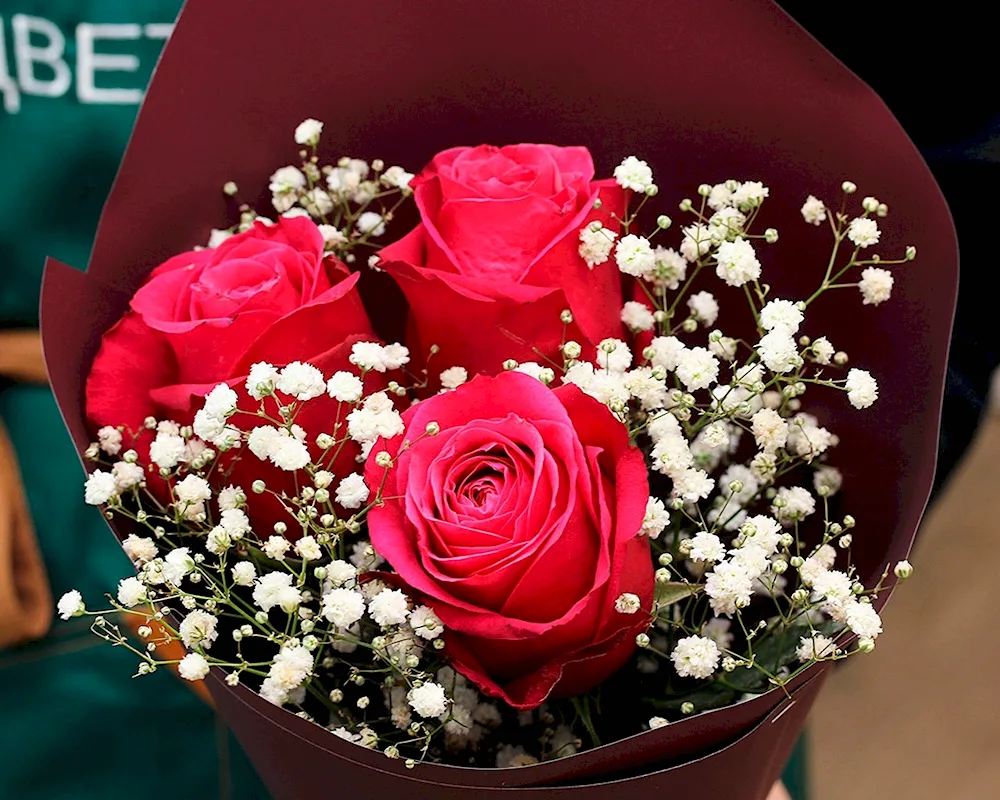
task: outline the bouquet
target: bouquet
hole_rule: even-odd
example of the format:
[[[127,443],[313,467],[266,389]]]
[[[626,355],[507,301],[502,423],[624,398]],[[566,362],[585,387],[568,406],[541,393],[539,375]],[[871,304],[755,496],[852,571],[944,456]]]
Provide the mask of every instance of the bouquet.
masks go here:
[[[913,279],[917,247],[898,238],[879,184],[825,183],[794,197],[781,170],[773,182],[762,167],[689,185],[654,151],[613,152],[614,135],[596,143],[615,166],[602,174],[587,145],[466,145],[451,139],[424,164],[332,149],[328,125],[312,117],[290,123],[266,170],[233,160],[214,215],[205,216],[205,198],[169,197],[194,223],[172,235],[183,247],[137,239],[131,260],[98,244],[87,281],[50,266],[44,302],[46,342],[75,340],[51,330],[57,286],[81,289],[95,314],[74,377],[79,404],[65,411],[87,462],[86,501],[101,507],[137,569],[99,611],[73,591],[58,603],[62,616],[93,614],[95,634],[136,653],[137,677],[173,665],[185,680],[204,681],[277,796],[304,797],[313,784],[287,762],[301,742],[337,764],[366,767],[357,792],[472,787],[485,795],[519,786],[597,792],[601,781],[758,798],[774,778],[829,664],[875,647],[888,590],[910,574],[907,539],[889,548],[864,465],[879,457],[861,419],[900,402],[877,369],[879,346],[844,321],[881,305]],[[189,4],[153,87],[116,189],[120,198],[145,122],[169,101],[156,93],[225,2]],[[735,773],[699,784],[712,754],[729,760]],[[101,230],[106,243],[120,227],[112,196]],[[137,640],[123,632],[115,613],[137,618]]]

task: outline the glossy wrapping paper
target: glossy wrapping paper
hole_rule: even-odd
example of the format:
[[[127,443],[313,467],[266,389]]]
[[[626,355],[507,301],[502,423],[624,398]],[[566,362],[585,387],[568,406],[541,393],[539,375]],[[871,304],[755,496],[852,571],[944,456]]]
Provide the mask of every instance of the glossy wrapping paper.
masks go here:
[[[81,452],[89,441],[82,391],[102,334],[118,319],[147,273],[167,257],[208,240],[209,228],[229,225],[220,188],[227,179],[261,191],[272,169],[296,159],[291,131],[307,116],[325,121],[320,155],[380,158],[415,171],[441,149],[462,144],[532,142],[588,145],[600,175],[607,175],[624,155],[635,154],[653,166],[663,211],[679,219],[674,203],[704,182],[760,179],[771,188],[762,219],[780,230],[780,241],[763,252],[764,277],[778,297],[805,297],[820,283],[830,236],[802,222],[797,210],[809,192],[835,206],[844,179],[884,201],[892,209],[877,250],[888,258],[915,244],[918,260],[898,268],[892,300],[877,309],[862,305],[857,292],[831,292],[811,308],[807,330],[821,331],[878,378],[883,394],[873,408],[860,413],[834,392],[818,412],[841,439],[832,460],[844,472],[844,509],[858,518],[853,557],[869,586],[887,565],[907,556],[931,488],[959,263],[954,229],[942,195],[916,149],[878,97],[769,0],[628,0],[611,4],[578,0],[384,0],[374,5],[322,0],[188,0],[160,61],[104,213],[87,273],[49,261],[42,296],[43,339],[51,381],[68,428]],[[781,690],[558,760],[527,767],[491,770],[420,764],[413,768],[352,744],[213,675],[207,680],[215,702],[277,800],[401,797],[432,800],[539,797],[609,800],[617,796],[761,800],[778,777],[829,667],[820,664]],[[364,294],[377,326],[388,332],[400,297],[383,276],[365,275]],[[743,298],[715,281],[724,321]]]

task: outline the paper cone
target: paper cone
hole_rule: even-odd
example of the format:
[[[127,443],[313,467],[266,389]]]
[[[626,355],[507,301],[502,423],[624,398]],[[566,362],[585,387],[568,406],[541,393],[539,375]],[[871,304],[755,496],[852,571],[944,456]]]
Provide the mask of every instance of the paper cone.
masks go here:
[[[919,258],[897,270],[892,300],[878,309],[862,306],[858,294],[834,291],[811,308],[806,333],[825,334],[879,380],[883,394],[872,409],[857,412],[835,393],[820,402],[825,424],[841,437],[832,461],[844,471],[843,508],[858,519],[853,556],[867,584],[909,550],[932,484],[947,351],[957,285],[957,247],[948,209],[924,162],[880,99],[773,4],[762,0],[640,0],[610,5],[576,0],[386,0],[373,6],[326,0],[189,0],[158,67],[103,216],[87,276],[52,262],[46,272],[42,303],[43,335],[52,384],[69,429],[80,449],[88,442],[82,402],[86,374],[102,333],[114,322],[149,270],[165,258],[207,240],[209,229],[224,224],[223,182],[262,190],[272,169],[297,158],[291,132],[307,116],[326,122],[321,151],[328,157],[346,154],[419,168],[437,151],[454,145],[530,141],[588,145],[601,175],[608,175],[623,155],[636,154],[653,166],[665,212],[677,217],[673,203],[703,182],[757,178],[771,187],[763,218],[782,235],[764,256],[764,277],[778,297],[798,299],[813,291],[822,277],[829,234],[803,223],[797,209],[810,192],[834,205],[844,178],[891,206],[878,252],[895,257],[914,244]],[[215,700],[276,797],[299,800],[334,787],[346,797],[488,797],[502,792],[568,794],[578,798],[610,798],[623,791],[662,790],[690,798],[760,799],[779,772],[823,677],[816,666],[798,679],[794,704],[776,689],[748,703],[692,716],[673,725],[545,764],[509,770],[477,770],[427,764],[413,770],[345,742],[242,689],[211,680]],[[724,319],[743,299],[715,284]],[[622,772],[640,777],[599,783]]]

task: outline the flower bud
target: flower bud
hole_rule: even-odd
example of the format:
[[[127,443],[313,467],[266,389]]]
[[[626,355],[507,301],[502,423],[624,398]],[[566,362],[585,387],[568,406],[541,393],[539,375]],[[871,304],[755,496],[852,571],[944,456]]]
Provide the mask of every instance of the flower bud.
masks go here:
[[[596,209],[600,209],[603,205],[602,199],[601,201],[600,197],[596,198],[593,204],[593,208]]]
[[[876,211],[879,205],[879,201],[875,198],[871,196],[868,196],[862,199],[862,207],[866,212],[873,213]]]
[[[849,359],[847,353],[843,351],[837,351],[833,357],[834,363],[838,366],[843,366],[847,364]]]
[[[875,649],[875,640],[868,638],[862,638],[858,640],[857,646],[858,652],[869,653]]]
[[[253,492],[257,494],[261,494],[266,490],[266,485],[264,481],[260,479],[253,480],[251,487]]]
[[[658,193],[658,187],[653,184],[650,185],[645,188],[645,193],[647,197],[655,197]]]
[[[565,308],[560,315],[560,319],[563,323],[568,325],[572,323],[574,318],[570,310]]]
[[[913,573],[913,567],[908,561],[904,560],[897,563],[894,568],[894,575],[901,580],[904,580],[910,577]]]
[[[590,223],[588,227],[590,231],[595,233],[603,229],[603,225],[599,220],[595,220]]]
[[[564,356],[568,359],[575,359],[579,358],[582,352],[581,345],[575,341],[566,341],[562,347]]]
[[[764,233],[764,237],[766,242],[770,244],[777,242],[779,237],[777,229],[773,228],[767,228]]]
[[[375,462],[380,467],[387,468],[392,465],[392,455],[387,451],[383,450],[376,454]]]
[[[672,220],[668,216],[664,215],[658,216],[656,221],[657,225],[660,229],[667,229],[672,225]]]
[[[658,558],[658,562],[660,565],[665,567],[670,565],[673,560],[673,556],[669,553],[662,553]]]
[[[712,186],[706,183],[704,183],[699,185],[697,190],[699,195],[703,197],[707,197],[711,194],[712,190]]]
[[[687,318],[682,324],[682,330],[688,333],[692,333],[696,331],[698,326],[697,320],[693,318]]]
[[[686,212],[692,210],[692,200],[685,198],[679,203],[679,208],[682,212]]]
[[[843,522],[844,527],[849,529],[854,527],[856,523],[855,519],[852,515],[848,515],[844,517]]]
[[[907,246],[905,250],[905,256],[906,260],[910,261],[915,259],[916,255],[916,248],[913,246]]]
[[[508,359],[504,361],[502,366],[505,371],[512,371],[518,368],[518,362],[513,359]]]
[[[844,193],[849,195],[854,193],[858,190],[856,184],[850,181],[844,181],[841,188]]]
[[[439,423],[433,421],[428,423],[425,429],[427,435],[433,436],[438,434],[440,431],[440,427]]]
[[[694,713],[695,707],[693,703],[689,701],[687,701],[681,704],[681,709],[682,714],[689,715]]]
[[[641,633],[636,636],[636,645],[641,648],[645,648],[649,646],[650,642],[650,638],[646,633]]]

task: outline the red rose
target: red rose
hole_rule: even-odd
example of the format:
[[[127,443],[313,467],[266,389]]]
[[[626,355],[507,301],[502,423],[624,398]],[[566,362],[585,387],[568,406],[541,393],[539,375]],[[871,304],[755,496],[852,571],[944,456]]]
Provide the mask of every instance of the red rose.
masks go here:
[[[294,361],[308,361],[328,375],[339,369],[352,369],[348,361],[352,344],[360,340],[377,341],[356,290],[357,279],[336,258],[324,255],[324,243],[316,224],[305,218],[281,218],[274,226],[258,222],[246,232],[233,236],[214,249],[205,249],[179,254],[155,269],[133,298],[125,316],[105,334],[87,382],[86,403],[88,419],[95,427],[125,425],[137,431],[146,415],[190,424],[203,396],[219,383],[242,384],[253,362],[265,361],[279,367]],[[311,431],[327,430],[336,411],[336,401],[317,399],[305,405],[297,421]],[[265,466],[248,459],[258,474]],[[351,461],[356,452],[344,454]],[[232,423],[242,424],[238,415]]]
[[[455,667],[483,690],[517,708],[534,708],[553,692],[560,696],[575,695],[596,685],[621,666],[634,650],[636,634],[647,626],[653,597],[654,579],[648,540],[640,532],[649,493],[642,453],[630,444],[625,427],[601,404],[569,384],[552,390],[533,378],[513,371],[493,378],[482,377],[410,408],[403,416],[408,432],[387,442],[377,442],[372,453],[387,449],[396,461],[388,470],[377,465],[375,454],[366,461],[366,483],[383,487],[384,504],[368,513],[371,542],[409,588],[434,610],[446,627],[447,650]],[[645,611],[630,616],[615,611],[615,600],[625,592],[637,594]],[[441,427],[437,435],[416,438],[433,421]],[[402,448],[404,435],[416,443]]]
[[[562,362],[558,349],[564,335],[587,346],[609,337],[622,337],[620,276],[612,260],[591,270],[579,254],[579,230],[594,219],[611,225],[611,214],[624,214],[624,192],[612,181],[593,182],[594,165],[587,148],[524,144],[502,147],[453,148],[440,153],[411,183],[422,222],[414,231],[380,251],[380,266],[392,275],[403,290],[411,309],[411,352],[426,355],[432,344],[441,348],[434,361],[442,367],[463,366],[471,373],[497,374],[505,358],[539,362],[547,358]],[[566,330],[559,314],[568,307],[575,321]],[[592,208],[599,194],[603,205],[599,211]]]

